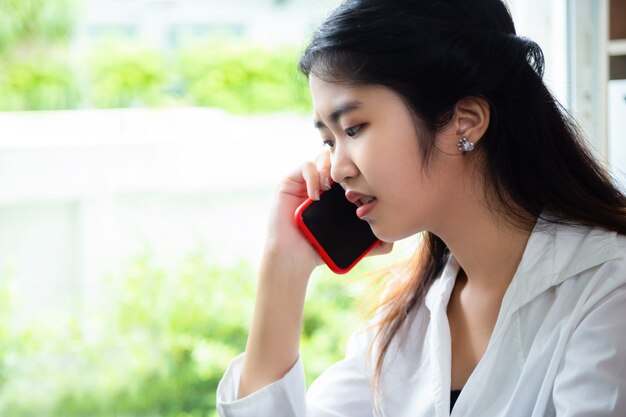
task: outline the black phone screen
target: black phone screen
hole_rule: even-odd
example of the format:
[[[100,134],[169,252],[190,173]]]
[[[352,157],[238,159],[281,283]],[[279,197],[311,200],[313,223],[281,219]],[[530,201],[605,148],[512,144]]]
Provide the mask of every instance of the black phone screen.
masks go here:
[[[320,199],[311,203],[302,214],[302,219],[304,223],[339,268],[348,268],[377,240],[368,223],[356,216],[356,206],[346,199],[344,189],[337,183],[333,183],[331,189],[321,194]]]

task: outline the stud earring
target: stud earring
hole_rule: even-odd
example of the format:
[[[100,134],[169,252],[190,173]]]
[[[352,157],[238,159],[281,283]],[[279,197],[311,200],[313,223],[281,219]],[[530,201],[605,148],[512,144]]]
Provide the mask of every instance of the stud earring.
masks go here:
[[[475,144],[464,137],[465,138],[460,139],[457,144],[457,148],[462,152],[471,152],[474,148]]]

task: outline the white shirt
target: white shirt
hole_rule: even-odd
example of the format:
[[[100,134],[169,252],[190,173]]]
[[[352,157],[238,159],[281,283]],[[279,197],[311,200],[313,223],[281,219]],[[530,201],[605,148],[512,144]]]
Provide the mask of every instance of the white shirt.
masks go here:
[[[404,344],[395,339],[385,359],[379,402],[385,417],[475,416],[480,417],[529,417],[566,416],[571,417],[626,416],[626,237],[599,228],[575,227],[552,224],[539,220],[530,237],[518,269],[504,296],[498,318],[485,353],[466,383],[450,415],[451,341],[446,311],[459,267],[454,257],[450,257],[440,276],[429,289],[424,302],[408,319],[403,330]],[[243,355],[234,359],[219,385],[217,395],[219,415],[225,417],[368,417],[374,415],[371,391],[371,378],[375,355],[367,352],[374,330],[363,330],[352,335],[344,359],[330,367],[313,383],[307,394],[301,360],[281,379],[240,400],[236,400]]]

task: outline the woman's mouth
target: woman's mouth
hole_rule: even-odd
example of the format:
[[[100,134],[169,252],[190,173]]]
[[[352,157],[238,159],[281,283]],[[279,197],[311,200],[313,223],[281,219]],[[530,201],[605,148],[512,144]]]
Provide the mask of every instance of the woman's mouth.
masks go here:
[[[376,204],[377,200],[375,197],[365,197],[360,199],[357,205],[356,215],[362,219],[369,214]]]
[[[346,192],[346,197],[349,201],[357,206],[356,215],[360,218],[365,217],[373,208],[376,204],[377,200],[376,197],[359,193],[351,190]]]
[[[368,204],[375,200],[377,198],[370,196],[365,196],[367,197],[360,198],[356,203],[357,207],[363,206]]]

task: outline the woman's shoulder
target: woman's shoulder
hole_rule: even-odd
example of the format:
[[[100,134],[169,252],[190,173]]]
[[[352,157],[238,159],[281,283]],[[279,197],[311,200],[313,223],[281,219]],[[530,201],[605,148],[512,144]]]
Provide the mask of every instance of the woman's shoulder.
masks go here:
[[[587,307],[596,306],[599,301],[622,296],[626,291],[626,235],[601,227],[574,225],[559,227],[554,247],[556,279],[569,288],[573,289],[578,288],[581,297],[585,299]]]
[[[542,250],[537,252],[537,256],[542,259],[554,261],[555,271],[564,274],[577,271],[571,271],[578,269],[579,271],[609,262],[614,262],[624,266],[624,255],[626,251],[626,236],[599,226],[584,225],[573,221],[548,219],[538,221],[538,225],[532,235],[538,236],[533,240],[531,235],[531,240],[535,246],[540,246]]]

